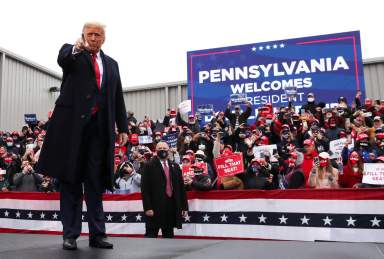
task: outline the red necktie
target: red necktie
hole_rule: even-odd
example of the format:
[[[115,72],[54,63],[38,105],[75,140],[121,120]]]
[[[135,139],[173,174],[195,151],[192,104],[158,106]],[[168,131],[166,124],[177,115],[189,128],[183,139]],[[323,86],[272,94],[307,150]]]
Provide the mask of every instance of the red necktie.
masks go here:
[[[96,80],[99,91],[100,89],[100,80],[101,78],[100,71],[96,58],[96,54],[92,54],[92,62],[93,64],[96,77]],[[92,114],[96,114],[98,111],[99,110],[97,104],[95,104],[95,105],[92,109]]]
[[[164,168],[163,166],[163,168],[165,173],[166,179],[166,193],[168,197],[171,197],[172,195],[172,189],[171,184],[170,173],[169,168],[166,161],[163,161]]]
[[[96,54],[92,54],[92,60],[95,72],[97,84],[97,85],[100,90],[100,86],[101,78],[99,66],[96,59]]]

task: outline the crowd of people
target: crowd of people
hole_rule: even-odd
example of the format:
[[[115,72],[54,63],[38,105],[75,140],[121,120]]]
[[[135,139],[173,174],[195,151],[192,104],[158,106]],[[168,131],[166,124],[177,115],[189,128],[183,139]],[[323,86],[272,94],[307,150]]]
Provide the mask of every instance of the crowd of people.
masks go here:
[[[345,97],[338,97],[337,106],[330,108],[325,107],[325,103],[317,102],[313,93],[308,94],[306,103],[297,113],[293,107],[273,107],[269,102],[259,108],[254,123],[250,124],[248,119],[252,114],[251,103],[236,106],[229,102],[225,111],[213,112],[210,122],[202,123],[201,118],[194,115],[181,114],[178,109],[168,109],[162,121],[152,121],[148,115],[141,122],[136,119],[133,112],[128,112],[127,117],[129,128],[129,142],[123,147],[116,144],[115,151],[115,193],[133,193],[141,191],[141,179],[143,164],[156,155],[155,145],[161,141],[168,141],[167,136],[176,136],[177,140],[170,145],[169,158],[183,167],[193,168],[193,174],[183,174],[184,185],[187,190],[207,191],[211,190],[248,189],[261,189],[265,190],[278,189],[313,188],[355,188],[384,187],[362,182],[365,163],[384,163],[384,101],[368,99],[363,100],[359,91],[350,105]],[[59,189],[60,182],[34,171],[49,123],[41,121],[34,125],[24,125],[20,131],[0,132],[0,191],[54,192]],[[215,158],[230,155],[234,153],[243,153],[244,172],[232,176],[218,177],[215,166]],[[340,155],[333,154],[329,145],[332,140],[347,139]],[[254,146],[276,144],[276,152],[263,152],[255,155]]]

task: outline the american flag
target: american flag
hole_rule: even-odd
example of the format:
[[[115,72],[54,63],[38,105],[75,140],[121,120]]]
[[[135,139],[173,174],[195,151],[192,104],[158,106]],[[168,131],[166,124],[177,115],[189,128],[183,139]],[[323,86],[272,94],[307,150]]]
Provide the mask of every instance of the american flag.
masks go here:
[[[292,240],[312,241],[317,240],[363,242],[384,242],[384,189],[339,189],[337,190],[283,190],[261,191],[253,190],[245,191],[226,191],[192,192],[188,193],[190,211],[184,219],[183,229],[175,231],[177,236],[200,238],[230,238]],[[0,232],[8,232],[61,233],[62,229],[60,220],[59,193],[0,193]],[[113,194],[106,194],[103,201],[107,230],[107,234],[119,236],[143,235],[145,218],[142,208],[141,198],[140,194],[119,195]],[[83,232],[88,234],[86,206],[84,202],[83,223]]]

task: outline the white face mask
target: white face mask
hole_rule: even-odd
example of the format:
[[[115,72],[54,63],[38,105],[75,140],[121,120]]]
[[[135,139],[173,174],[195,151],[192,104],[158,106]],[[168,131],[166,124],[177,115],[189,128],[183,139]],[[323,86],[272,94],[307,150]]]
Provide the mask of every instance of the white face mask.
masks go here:
[[[200,144],[198,147],[198,149],[204,151],[206,147],[204,146],[206,145]]]
[[[309,97],[307,98],[308,102],[314,102],[314,98],[313,97]]]
[[[27,150],[32,149],[34,148],[34,144],[27,144],[26,147]]]
[[[9,147],[13,146],[13,142],[8,142],[6,143],[8,147]]]

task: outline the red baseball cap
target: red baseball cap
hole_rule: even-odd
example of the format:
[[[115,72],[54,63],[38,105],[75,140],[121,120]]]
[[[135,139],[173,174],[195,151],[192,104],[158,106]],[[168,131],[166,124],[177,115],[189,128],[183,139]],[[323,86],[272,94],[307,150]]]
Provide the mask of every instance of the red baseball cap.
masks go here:
[[[314,145],[314,141],[311,139],[306,139],[305,141],[304,139],[303,145],[308,145],[313,146]]]

